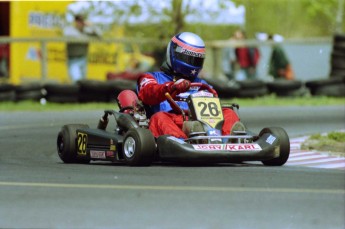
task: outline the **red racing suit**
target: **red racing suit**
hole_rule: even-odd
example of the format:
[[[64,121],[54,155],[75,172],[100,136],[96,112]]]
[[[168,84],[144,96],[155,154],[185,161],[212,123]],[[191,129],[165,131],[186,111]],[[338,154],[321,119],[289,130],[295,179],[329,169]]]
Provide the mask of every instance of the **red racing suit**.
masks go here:
[[[139,98],[145,105],[149,106],[150,111],[148,112],[150,117],[149,128],[155,137],[167,134],[180,138],[186,139],[187,138],[186,134],[182,131],[183,121],[183,115],[175,113],[166,99],[165,94],[168,90],[168,84],[174,81],[174,77],[163,72],[151,72],[143,74],[139,77],[137,89]],[[222,134],[224,135],[229,134],[232,127],[235,122],[239,121],[239,118],[233,110],[228,108],[223,108],[224,122],[222,128]],[[188,109],[187,102],[178,102],[178,105],[183,109]],[[207,84],[206,81],[196,77],[193,82],[199,82]],[[188,93],[194,93],[199,89],[191,87]]]

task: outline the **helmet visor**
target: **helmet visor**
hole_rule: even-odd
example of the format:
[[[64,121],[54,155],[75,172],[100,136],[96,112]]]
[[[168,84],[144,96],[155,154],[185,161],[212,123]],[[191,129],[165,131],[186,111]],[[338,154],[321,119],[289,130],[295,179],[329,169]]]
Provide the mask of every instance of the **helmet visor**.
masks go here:
[[[183,50],[180,46],[176,46],[175,50],[174,48],[174,53],[177,60],[181,61],[189,65],[191,65],[197,67],[201,67],[203,66],[204,58],[204,54],[191,51],[184,49]]]
[[[201,67],[203,66],[204,58],[200,57],[196,57],[187,55],[182,53],[176,52],[175,55],[177,59],[190,65],[197,67]]]

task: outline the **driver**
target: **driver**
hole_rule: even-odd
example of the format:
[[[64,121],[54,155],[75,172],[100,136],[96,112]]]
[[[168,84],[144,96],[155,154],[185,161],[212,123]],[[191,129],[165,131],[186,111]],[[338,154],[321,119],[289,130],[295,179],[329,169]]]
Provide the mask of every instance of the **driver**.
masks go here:
[[[161,67],[161,71],[144,73],[138,79],[138,85],[137,87],[139,99],[146,105],[150,106],[151,114],[149,129],[155,137],[167,134],[183,139],[187,138],[186,134],[182,131],[183,122],[183,118],[182,114],[176,114],[165,97],[166,92],[177,95],[188,94],[198,91],[198,88],[191,87],[191,82],[199,82],[207,84],[204,80],[198,78],[198,74],[202,69],[205,57],[205,45],[203,40],[196,34],[189,32],[183,32],[174,36],[168,44],[166,54],[166,58]],[[222,128],[222,134],[226,135],[235,130],[244,130],[243,124],[239,122],[239,118],[233,110],[228,108],[223,108],[224,122]],[[188,109],[187,103],[181,101],[177,104],[184,110]]]

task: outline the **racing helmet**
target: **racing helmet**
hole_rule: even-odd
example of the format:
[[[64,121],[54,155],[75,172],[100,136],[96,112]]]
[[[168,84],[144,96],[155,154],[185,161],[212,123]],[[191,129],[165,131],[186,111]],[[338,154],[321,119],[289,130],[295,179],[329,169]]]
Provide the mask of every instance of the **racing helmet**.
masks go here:
[[[169,43],[167,48],[166,57],[166,62],[168,66],[172,69],[173,73],[180,77],[190,80],[194,80],[195,77],[197,77],[203,66],[205,55],[205,45],[203,40],[197,35],[193,33],[189,32],[183,32],[174,36]]]

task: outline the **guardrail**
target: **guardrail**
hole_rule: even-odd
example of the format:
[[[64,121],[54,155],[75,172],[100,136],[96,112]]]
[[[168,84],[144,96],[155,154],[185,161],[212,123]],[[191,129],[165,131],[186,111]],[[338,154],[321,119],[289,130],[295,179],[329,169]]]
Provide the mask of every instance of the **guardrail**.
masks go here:
[[[79,39],[63,37],[53,38],[43,38],[21,37],[0,37],[0,44],[5,43],[23,43],[36,42],[40,43],[41,55],[41,79],[43,80],[47,79],[47,44],[51,42],[76,43],[90,43],[94,42],[101,43],[112,43],[135,44],[141,45],[148,44],[154,46],[165,46],[169,42],[166,40],[160,40],[149,38],[132,38],[128,37],[122,38],[91,38]],[[212,63],[211,69],[212,75],[217,76],[219,73],[219,67],[220,59],[219,51],[226,47],[237,47],[243,45],[271,46],[276,42],[270,41],[266,41],[250,40],[242,41],[220,40],[215,40],[213,41],[207,41],[206,44],[207,48],[211,50],[212,55],[211,59]],[[284,40],[283,44],[314,44],[327,42],[332,43],[332,37],[322,37],[320,38],[312,38],[294,39],[290,39]]]

